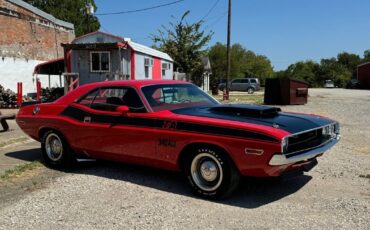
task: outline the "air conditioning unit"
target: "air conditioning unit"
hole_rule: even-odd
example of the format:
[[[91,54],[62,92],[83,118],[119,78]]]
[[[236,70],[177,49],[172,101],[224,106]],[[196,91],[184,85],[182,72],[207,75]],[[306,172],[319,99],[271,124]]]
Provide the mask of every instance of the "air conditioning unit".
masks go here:
[[[149,58],[145,58],[144,61],[144,65],[147,66],[153,66],[153,61],[154,63],[153,59]]]
[[[166,69],[165,70],[169,69],[169,63],[162,63],[162,69]]]

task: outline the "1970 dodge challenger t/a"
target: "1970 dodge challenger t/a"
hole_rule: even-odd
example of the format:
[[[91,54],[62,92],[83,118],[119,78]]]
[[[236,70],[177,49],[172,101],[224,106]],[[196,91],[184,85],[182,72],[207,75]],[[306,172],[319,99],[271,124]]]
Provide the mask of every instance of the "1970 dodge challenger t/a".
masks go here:
[[[240,176],[275,177],[294,171],[308,171],[317,164],[316,158],[321,155],[340,139],[338,122],[320,116],[281,112],[280,108],[252,105],[223,105],[192,84],[180,81],[111,81],[95,83],[82,86],[51,103],[24,104],[17,113],[17,122],[24,132],[41,143],[43,157],[48,165],[58,167],[65,166],[82,159],[105,159],[145,165],[170,170],[182,170],[195,192],[202,196],[216,198],[228,195],[237,187]]]

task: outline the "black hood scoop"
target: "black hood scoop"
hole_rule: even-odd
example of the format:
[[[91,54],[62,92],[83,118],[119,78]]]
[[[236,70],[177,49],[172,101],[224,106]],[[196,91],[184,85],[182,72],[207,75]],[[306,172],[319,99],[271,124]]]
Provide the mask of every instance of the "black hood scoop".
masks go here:
[[[212,107],[209,108],[210,113],[211,112],[223,114],[227,114],[239,116],[254,117],[272,117],[277,116],[281,109],[276,107],[264,106],[251,105],[237,104],[233,104],[231,105],[223,105]]]

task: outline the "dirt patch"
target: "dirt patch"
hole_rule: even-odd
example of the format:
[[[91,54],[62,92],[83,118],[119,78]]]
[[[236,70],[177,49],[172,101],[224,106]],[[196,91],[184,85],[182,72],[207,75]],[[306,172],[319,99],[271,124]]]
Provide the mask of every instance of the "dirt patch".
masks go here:
[[[37,165],[39,166],[27,170],[20,173],[16,173],[2,178],[0,181],[0,204],[4,207],[13,203],[32,192],[45,188],[51,182],[56,178],[62,176],[63,174],[62,172],[49,169],[41,165]]]

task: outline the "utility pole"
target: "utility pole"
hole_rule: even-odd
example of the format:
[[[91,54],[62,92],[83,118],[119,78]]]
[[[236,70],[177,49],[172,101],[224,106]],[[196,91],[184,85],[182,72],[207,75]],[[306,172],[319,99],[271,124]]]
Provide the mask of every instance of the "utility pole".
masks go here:
[[[229,100],[229,95],[230,77],[230,70],[231,60],[230,43],[230,36],[231,18],[231,0],[228,0],[228,17],[227,34],[227,73],[226,90],[226,97],[223,99],[228,100]]]
[[[93,4],[92,6],[91,2],[86,1],[86,6],[85,4],[86,9],[87,25],[87,33],[88,33],[92,32],[89,30],[91,30],[90,25],[90,15],[94,14],[94,9],[95,11]]]

